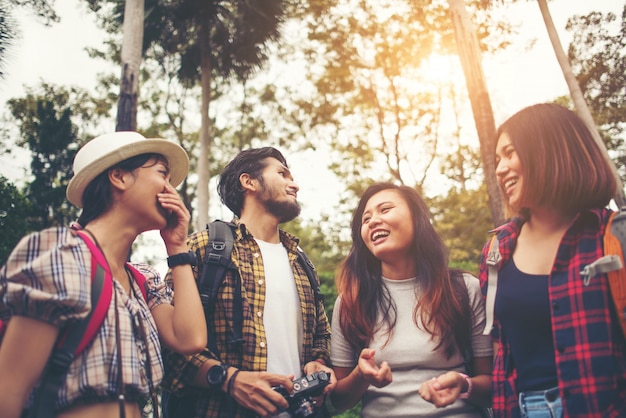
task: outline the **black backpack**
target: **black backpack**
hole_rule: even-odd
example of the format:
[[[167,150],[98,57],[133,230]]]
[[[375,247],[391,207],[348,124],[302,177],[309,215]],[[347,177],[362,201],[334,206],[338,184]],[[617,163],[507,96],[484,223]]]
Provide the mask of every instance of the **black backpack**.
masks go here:
[[[197,283],[207,323],[209,322],[209,312],[215,302],[219,288],[228,270],[233,271],[239,281],[239,274],[236,267],[231,261],[231,255],[234,244],[234,234],[233,230],[236,226],[232,223],[216,220],[207,225],[209,240],[206,253]],[[243,310],[242,299],[239,285],[235,287],[235,293],[233,297],[233,318],[232,343],[237,344],[242,344]],[[323,299],[314,266],[306,254],[298,247],[298,260],[306,273],[315,297],[316,309],[319,301]],[[209,333],[207,347],[214,355],[219,356],[214,334]]]
[[[233,223],[216,220],[207,225],[209,240],[207,244],[207,251],[201,266],[197,266],[200,270],[197,284],[207,324],[209,323],[209,313],[214,306],[219,288],[229,269],[235,276],[236,280],[240,280],[238,269],[231,261],[231,255],[234,245],[234,228],[236,227]],[[181,396],[165,391],[162,394],[162,409],[164,418],[185,418],[194,416],[194,411],[196,395],[185,395]],[[233,297],[233,326],[231,342],[238,345],[243,344],[242,330],[243,326],[243,306],[240,286],[236,285]],[[314,266],[306,254],[298,247],[298,260],[306,273],[315,297],[316,309],[319,305],[319,301],[323,299]],[[213,333],[208,333],[207,347],[215,356],[219,356],[216,340]]]

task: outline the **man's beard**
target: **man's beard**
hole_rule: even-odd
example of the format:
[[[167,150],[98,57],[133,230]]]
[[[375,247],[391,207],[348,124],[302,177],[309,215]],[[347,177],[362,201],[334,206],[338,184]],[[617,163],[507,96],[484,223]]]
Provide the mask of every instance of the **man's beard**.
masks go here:
[[[265,206],[269,213],[277,217],[280,221],[282,223],[290,221],[296,218],[300,214],[301,210],[301,205],[297,202],[285,201],[281,202],[271,199],[269,199],[264,202]]]

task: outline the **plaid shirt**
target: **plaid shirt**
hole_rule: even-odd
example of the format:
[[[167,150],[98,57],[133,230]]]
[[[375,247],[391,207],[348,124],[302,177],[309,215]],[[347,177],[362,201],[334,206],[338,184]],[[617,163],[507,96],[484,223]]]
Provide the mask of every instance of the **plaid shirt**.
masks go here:
[[[241,223],[235,230],[234,245],[231,257],[232,262],[237,266],[241,279],[240,285],[243,302],[243,322],[242,333],[244,342],[241,347],[234,347],[230,341],[232,325],[233,298],[235,281],[232,272],[228,271],[218,292],[212,319],[208,325],[208,333],[215,336],[219,358],[207,349],[197,355],[185,356],[172,352],[166,353],[165,360],[166,375],[163,382],[163,386],[194,411],[187,416],[199,417],[209,417],[230,416],[230,408],[237,408],[233,416],[242,417],[250,417],[255,416],[252,411],[241,408],[221,391],[202,388],[192,388],[191,384],[197,372],[207,359],[217,359],[244,371],[267,371],[267,351],[263,318],[255,313],[264,311],[265,299],[265,284],[263,263],[259,247],[253,237]],[[330,327],[321,301],[316,305],[314,294],[305,271],[297,260],[298,239],[292,235],[280,230],[280,240],[287,250],[289,260],[293,271],[302,310],[303,324],[303,342],[300,361],[302,366],[307,363],[321,357],[329,364]],[[194,275],[197,280],[206,252],[206,247],[209,240],[208,229],[189,235],[188,246],[198,254],[198,266],[194,267]],[[170,271],[165,279],[170,281]]]
[[[172,293],[155,269],[145,264],[133,264],[146,277],[147,303],[143,298],[137,283],[132,280],[133,296],[129,295],[117,280],[113,280],[115,295],[108,306],[106,316],[94,339],[70,364],[66,378],[57,395],[56,407],[58,412],[80,405],[116,401],[118,394],[118,354],[116,336],[116,308],[119,315],[122,375],[126,400],[133,402],[144,402],[159,384],[163,373],[160,344],[156,327],[150,310],[163,303],[171,303]],[[13,316],[21,316],[44,321],[62,329],[83,319],[91,310],[91,282],[92,254],[84,241],[73,234],[68,228],[58,226],[25,236],[13,250],[6,263],[0,270],[0,319],[9,320]],[[31,406],[33,401],[31,392],[27,407]]]
[[[584,285],[580,272],[587,265],[603,256],[603,236],[610,213],[607,209],[581,212],[562,238],[552,270],[549,276],[549,294],[555,358],[560,395],[562,399],[565,417],[626,417],[626,348],[610,297],[607,275],[603,274],[592,277],[588,285]],[[500,331],[500,325],[496,317],[493,334],[500,344],[494,360],[493,379],[493,406],[496,417],[519,417],[520,414],[515,383],[517,375],[507,340]],[[496,230],[500,245],[502,260],[497,267],[499,271],[511,258],[523,221],[517,218]],[[488,284],[488,269],[485,262],[489,246],[488,242],[483,250],[480,268],[481,287],[485,295]]]

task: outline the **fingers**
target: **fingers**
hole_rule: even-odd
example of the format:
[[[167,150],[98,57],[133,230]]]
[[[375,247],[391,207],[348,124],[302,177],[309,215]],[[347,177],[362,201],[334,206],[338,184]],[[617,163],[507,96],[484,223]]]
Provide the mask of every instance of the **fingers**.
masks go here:
[[[337,380],[333,369],[317,361],[311,361],[305,365],[304,370],[305,374],[307,375],[318,372],[326,372],[329,376],[329,381],[328,385],[324,389],[323,394],[327,394],[331,392],[334,388],[336,386]]]
[[[371,384],[379,388],[386,386],[392,381],[392,375],[390,366],[387,361],[382,362],[380,366],[377,365],[375,361],[375,350],[369,349],[363,349],[361,352],[359,361],[357,367],[357,373],[365,380]]]
[[[448,372],[440,376],[435,377],[423,383],[418,390],[419,395],[425,400],[439,408],[447,406],[455,402],[459,398],[461,387],[458,379],[459,375],[457,372]]]
[[[360,356],[360,358],[367,359],[373,359],[375,355],[375,349],[365,348],[361,351]]]
[[[458,386],[460,391],[459,373],[455,372],[448,372],[436,378],[434,386],[437,389],[451,389]]]
[[[159,203],[163,208],[171,213],[175,213],[179,219],[186,220],[190,219],[190,214],[181,198],[176,191],[176,190],[171,187],[171,185],[167,185],[163,192],[157,195],[157,199]]]
[[[381,388],[387,385],[392,382],[392,373],[391,368],[388,362],[384,361],[381,365],[379,370],[378,377],[378,383],[377,387]]]
[[[185,245],[190,219],[190,214],[181,198],[173,187],[168,183],[162,192],[157,195],[157,201],[167,219],[167,225],[160,231],[167,248],[174,247],[178,248]]]
[[[284,386],[288,391],[292,391],[292,383],[288,376],[279,375],[262,372],[246,372],[242,371],[237,376],[232,388],[231,395],[238,403],[244,407],[252,410],[257,414],[264,417],[274,415],[278,412],[287,408],[288,403],[284,396],[273,389],[273,387]]]

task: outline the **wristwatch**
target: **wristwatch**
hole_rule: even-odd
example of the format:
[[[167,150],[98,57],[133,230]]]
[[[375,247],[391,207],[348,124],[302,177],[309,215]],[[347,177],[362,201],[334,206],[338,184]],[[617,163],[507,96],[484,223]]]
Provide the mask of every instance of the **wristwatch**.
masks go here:
[[[193,266],[196,264],[196,253],[191,250],[185,253],[181,253],[170,256],[167,259],[167,263],[170,268],[181,265],[189,264]]]
[[[208,371],[206,377],[209,387],[214,388],[221,388],[226,379],[227,375],[227,371],[230,366],[224,363],[220,363],[211,367]]]

